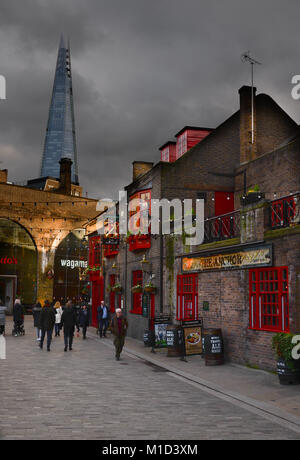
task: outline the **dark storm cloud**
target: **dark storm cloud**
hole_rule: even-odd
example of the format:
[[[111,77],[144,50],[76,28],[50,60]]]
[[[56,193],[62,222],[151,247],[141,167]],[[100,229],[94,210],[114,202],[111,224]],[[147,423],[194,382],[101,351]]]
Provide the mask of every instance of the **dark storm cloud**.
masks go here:
[[[256,69],[256,83],[258,91],[270,94],[298,122],[300,118],[300,103],[293,101],[290,96],[292,75],[300,74],[299,23],[300,6],[296,0],[255,0],[248,2],[241,0],[211,1],[193,0],[39,0],[0,0],[0,71],[7,79],[7,101],[0,101],[0,149],[1,167],[8,167],[10,180],[19,181],[38,176],[53,80],[60,32],[64,32],[71,39],[71,48],[80,181],[90,196],[116,196],[116,192],[131,180],[131,162],[138,159],[156,162],[159,158],[158,147],[170,138],[186,124],[215,127],[238,108],[238,88],[250,80],[249,67],[240,60],[241,53],[249,49],[264,64]]]

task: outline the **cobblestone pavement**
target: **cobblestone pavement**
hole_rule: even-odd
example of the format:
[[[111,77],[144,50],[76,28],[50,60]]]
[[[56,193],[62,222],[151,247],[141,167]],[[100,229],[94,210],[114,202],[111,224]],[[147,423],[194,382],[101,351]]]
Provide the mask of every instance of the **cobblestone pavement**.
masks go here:
[[[0,360],[0,390],[1,394],[0,425],[0,439],[94,439],[98,440],[135,439],[155,440],[170,439],[176,440],[185,439],[195,440],[210,439],[300,439],[300,433],[237,405],[208,393],[187,380],[176,378],[170,373],[159,367],[151,365],[143,360],[124,353],[120,362],[115,362],[113,350],[109,339],[101,339],[90,336],[85,342],[81,338],[75,338],[73,351],[65,353],[63,349],[63,337],[53,338],[51,352],[41,351],[36,343],[30,317],[26,323],[26,336],[19,337],[6,336],[7,360]],[[11,325],[7,324],[7,333],[11,332]]]

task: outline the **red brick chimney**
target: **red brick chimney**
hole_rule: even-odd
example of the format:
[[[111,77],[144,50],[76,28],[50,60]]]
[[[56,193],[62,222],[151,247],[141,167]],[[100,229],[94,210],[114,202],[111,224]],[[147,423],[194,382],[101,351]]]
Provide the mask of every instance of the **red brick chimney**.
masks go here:
[[[62,193],[67,195],[71,195],[71,172],[72,160],[68,158],[62,158],[59,163],[60,163],[60,186],[58,190],[59,193]]]
[[[256,106],[255,102],[256,92],[256,87],[253,88],[253,115],[254,127],[253,144],[252,141],[252,86],[244,86],[239,89],[240,99],[240,163],[242,164],[250,161],[256,158],[257,154],[256,129]]]

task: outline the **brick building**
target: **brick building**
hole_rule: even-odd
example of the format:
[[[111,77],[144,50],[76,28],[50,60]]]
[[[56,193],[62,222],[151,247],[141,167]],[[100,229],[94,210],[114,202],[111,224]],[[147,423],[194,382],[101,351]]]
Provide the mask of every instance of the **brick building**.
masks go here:
[[[71,183],[71,160],[62,158],[60,168],[60,178],[44,178],[28,182],[27,186],[15,185],[7,181],[7,170],[0,171],[0,299],[5,300],[10,310],[17,294],[27,307],[31,307],[37,300],[42,301],[53,298],[64,301],[68,296],[76,302],[81,295],[86,283],[84,279],[84,272],[87,266],[88,248],[84,241],[85,233],[83,225],[97,214],[96,209],[97,200],[81,197],[81,187]]]
[[[205,239],[200,246],[186,246],[186,236],[163,235],[138,235],[130,235],[126,238],[120,238],[119,246],[103,246],[104,263],[103,270],[103,296],[113,311],[116,306],[123,306],[129,319],[129,335],[142,340],[144,329],[149,326],[149,318],[143,317],[143,301],[147,303],[151,317],[163,313],[171,316],[174,323],[202,316],[205,327],[222,328],[227,358],[235,362],[254,364],[264,368],[273,368],[275,363],[271,347],[271,339],[275,331],[300,331],[299,302],[299,249],[300,227],[298,223],[299,161],[299,127],[276,103],[269,95],[254,93],[254,130],[252,144],[251,119],[251,87],[244,86],[239,91],[240,109],[215,129],[186,127],[178,133],[176,142],[170,140],[160,148],[162,154],[160,163],[133,162],[133,181],[126,188],[128,203],[135,198],[154,199],[203,199],[205,203]],[[145,288],[151,278],[155,291],[144,299]],[[131,292],[134,286],[143,286],[140,291]],[[111,288],[115,283],[117,287],[115,293]],[[184,134],[186,140],[177,141]]]

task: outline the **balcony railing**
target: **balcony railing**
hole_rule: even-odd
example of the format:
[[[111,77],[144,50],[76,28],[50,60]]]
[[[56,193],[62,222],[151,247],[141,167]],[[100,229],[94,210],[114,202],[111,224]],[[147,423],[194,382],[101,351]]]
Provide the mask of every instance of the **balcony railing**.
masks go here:
[[[204,223],[204,243],[230,239],[235,238],[240,236],[240,211],[237,211],[230,213],[211,218],[206,219]]]
[[[299,205],[300,203],[300,194],[298,191],[297,193],[283,197],[279,199],[273,200],[270,204],[270,225],[272,229],[287,227],[294,224],[298,224],[300,221]]]

